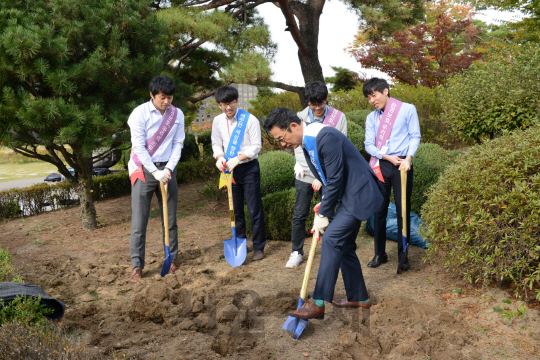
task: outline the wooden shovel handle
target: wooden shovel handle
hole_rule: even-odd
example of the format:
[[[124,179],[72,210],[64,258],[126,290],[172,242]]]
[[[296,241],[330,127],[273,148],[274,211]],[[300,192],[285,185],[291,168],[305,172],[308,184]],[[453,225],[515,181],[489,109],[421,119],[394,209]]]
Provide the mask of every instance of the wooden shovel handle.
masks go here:
[[[165,241],[165,245],[169,247],[169,237],[168,216],[168,211],[167,190],[167,184],[164,185],[161,181],[160,186],[161,190],[163,207],[163,221],[164,225]]]
[[[314,235],[312,238],[312,242],[306,267],[302,286],[300,296],[304,301],[306,300],[307,292],[307,288],[309,280],[311,270],[316,250],[317,244],[317,237]]]
[[[404,167],[402,167],[400,175],[401,177],[401,191],[402,223],[402,236],[407,236],[407,220],[406,222],[407,216],[406,196],[407,180],[407,173]]]

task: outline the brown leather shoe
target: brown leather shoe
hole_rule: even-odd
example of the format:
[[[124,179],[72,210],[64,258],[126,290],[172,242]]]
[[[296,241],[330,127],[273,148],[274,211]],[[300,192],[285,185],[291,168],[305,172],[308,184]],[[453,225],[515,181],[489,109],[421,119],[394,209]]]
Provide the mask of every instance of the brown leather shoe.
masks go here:
[[[332,304],[337,307],[342,308],[360,308],[369,309],[371,306],[371,301],[365,302],[364,303],[360,302],[349,302],[345,299],[333,299]]]
[[[134,267],[136,268],[133,268],[129,281],[132,283],[136,283],[138,281],[142,278],[142,269],[138,267]]]
[[[324,319],[325,307],[321,307],[317,306],[313,300],[311,298],[305,302],[303,306],[296,310],[289,311],[289,315],[296,318],[305,319]]]
[[[177,263],[177,260],[175,259],[173,259],[170,267],[169,274],[173,274],[177,271],[179,267]]]
[[[253,258],[251,259],[256,260],[262,260],[264,257],[264,253],[263,251],[255,250],[253,254]]]

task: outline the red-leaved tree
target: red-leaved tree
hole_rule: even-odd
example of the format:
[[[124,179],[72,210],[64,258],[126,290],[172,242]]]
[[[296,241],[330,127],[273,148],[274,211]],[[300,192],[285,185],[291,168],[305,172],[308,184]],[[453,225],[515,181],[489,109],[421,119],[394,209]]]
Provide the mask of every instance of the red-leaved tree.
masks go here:
[[[460,72],[469,67],[473,61],[481,59],[483,55],[473,48],[480,43],[481,30],[474,26],[471,19],[464,19],[456,20],[446,13],[436,15],[434,22],[430,24],[422,23],[409,29],[394,32],[391,37],[377,41],[366,41],[358,50],[353,53],[357,61],[361,63],[363,67],[377,69],[402,82],[412,85],[419,85],[433,87],[444,82],[447,77]]]

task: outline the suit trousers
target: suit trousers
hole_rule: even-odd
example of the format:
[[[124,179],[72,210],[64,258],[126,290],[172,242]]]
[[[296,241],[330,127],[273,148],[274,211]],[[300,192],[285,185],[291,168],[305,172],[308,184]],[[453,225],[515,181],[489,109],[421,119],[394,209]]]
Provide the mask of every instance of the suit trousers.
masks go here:
[[[360,263],[356,253],[357,246],[356,239],[362,222],[356,218],[342,205],[338,203],[338,207],[334,218],[323,235],[320,264],[315,287],[312,298],[328,302],[332,302],[334,295],[335,286],[340,268],[342,274],[348,302],[366,301],[369,298],[363,276]]]
[[[154,194],[156,194],[162,221],[162,236],[164,249],[165,251],[165,242],[163,216],[163,206],[160,185],[153,175],[143,167],[145,182],[138,179],[132,187],[132,222],[130,244],[130,253],[132,261],[132,267],[138,267],[143,269],[145,264],[145,247],[147,227],[150,213],[151,201]],[[175,169],[171,175],[171,180],[167,185],[167,200],[170,252],[175,260],[178,254],[178,235],[176,217],[178,197],[178,185],[176,179],[177,170]],[[165,166],[161,166],[157,168],[162,171]]]
[[[303,255],[303,248],[306,235],[305,232],[305,225],[311,209],[311,202],[314,192],[312,184],[296,179],[295,184],[296,196],[294,212],[292,219],[292,230],[291,235],[292,251],[298,251],[299,254]]]
[[[374,235],[375,255],[383,255],[386,251],[386,221],[390,199],[391,190],[393,190],[397,216],[398,234],[398,257],[401,258],[403,252],[402,233],[402,205],[401,177],[399,167],[386,160],[380,160],[380,166],[381,172],[385,181],[383,185],[384,189],[383,195],[384,199],[383,203],[375,214],[374,225]],[[407,203],[407,239],[410,240],[410,218],[411,204],[410,200],[413,186],[413,173],[414,169],[411,164],[411,168],[407,173],[406,201]]]
[[[247,205],[248,211],[251,221],[253,249],[263,252],[266,242],[263,207],[260,186],[260,169],[258,160],[256,159],[246,163],[240,164],[233,169],[233,177],[235,182],[232,186],[233,201],[236,229],[237,238],[246,238],[246,226],[244,210],[244,198]]]

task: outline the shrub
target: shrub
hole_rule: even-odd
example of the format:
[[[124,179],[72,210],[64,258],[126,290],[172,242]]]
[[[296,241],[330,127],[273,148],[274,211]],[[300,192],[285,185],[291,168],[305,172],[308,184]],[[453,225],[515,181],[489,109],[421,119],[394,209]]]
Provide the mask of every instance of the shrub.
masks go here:
[[[413,189],[411,197],[411,211],[420,215],[422,206],[426,202],[428,190],[438,181],[445,168],[454,161],[460,153],[456,151],[449,151],[436,144],[421,143],[414,158],[414,166]]]
[[[0,247],[0,282],[9,282],[14,279],[18,278],[18,273],[17,269],[13,266],[10,254],[5,250]]]
[[[295,180],[294,169],[295,161],[296,161],[294,156],[284,151],[271,151],[259,156],[260,169],[261,173],[261,194],[263,197],[269,194],[294,187]]]
[[[178,184],[186,183],[195,181],[206,180],[215,177],[218,172],[215,166],[215,160],[211,157],[206,156],[201,160],[194,160],[194,159],[184,162],[178,163],[177,168],[177,178]]]
[[[184,143],[181,154],[180,162],[184,162],[192,160],[198,160],[200,156],[199,148],[198,147],[194,134],[190,133],[186,133]]]
[[[0,328],[0,358],[4,360],[17,360],[21,359],[30,360],[53,359],[88,360],[93,359],[101,359],[104,357],[100,353],[86,348],[81,344],[71,341],[62,329],[56,325],[48,324],[40,324],[33,326],[17,322],[3,324]]]
[[[508,279],[516,285],[516,295],[540,280],[540,163],[540,127],[536,126],[528,130],[508,135],[473,148],[469,153],[458,158],[455,163],[448,167],[439,181],[430,191],[422,210],[425,227],[421,232],[433,243],[429,250],[430,259],[441,264],[453,273],[473,283],[487,284],[494,279]]]
[[[359,151],[364,158],[369,162],[370,156],[365,149],[365,127],[357,124],[353,122],[347,122],[347,136]]]
[[[45,316],[53,312],[53,310],[41,304],[41,296],[37,298],[21,296],[17,296],[16,298],[5,305],[0,298],[0,325],[11,322],[18,322],[30,324],[34,324],[46,322],[48,321]]]
[[[286,190],[267,195],[262,199],[263,203],[265,226],[266,239],[291,241],[292,219],[294,213],[295,195],[295,188]],[[306,222],[306,236],[309,234],[313,224],[313,219],[314,213],[311,212]],[[246,219],[246,227],[249,234],[251,231],[251,223],[246,205],[244,210]],[[314,195],[311,205],[312,209],[320,200],[318,195]]]
[[[491,62],[473,66],[462,74],[449,80],[445,89],[440,92],[445,118],[453,128],[479,143],[488,138],[492,139],[504,133],[518,129],[524,129],[538,120],[538,114],[540,107],[540,99],[537,95],[540,91],[540,69],[537,65],[540,61],[540,44],[525,44],[516,48],[510,53]]]
[[[107,198],[113,198],[131,194],[131,183],[129,178],[129,174],[126,170],[122,172],[120,172],[109,174],[104,176],[94,177],[93,182],[92,191],[93,189],[93,199],[96,200]],[[66,191],[62,192],[66,194]],[[63,185],[68,186],[69,184]],[[68,199],[64,199],[67,201]]]
[[[203,148],[203,152],[205,156],[209,156],[212,157],[213,153],[211,141],[211,130],[208,130],[198,135],[197,140],[199,144],[202,144]]]
[[[368,115],[374,110],[372,109],[359,109],[361,110],[356,110],[345,113],[347,121],[347,124],[354,123],[359,126],[365,129],[366,120]]]

